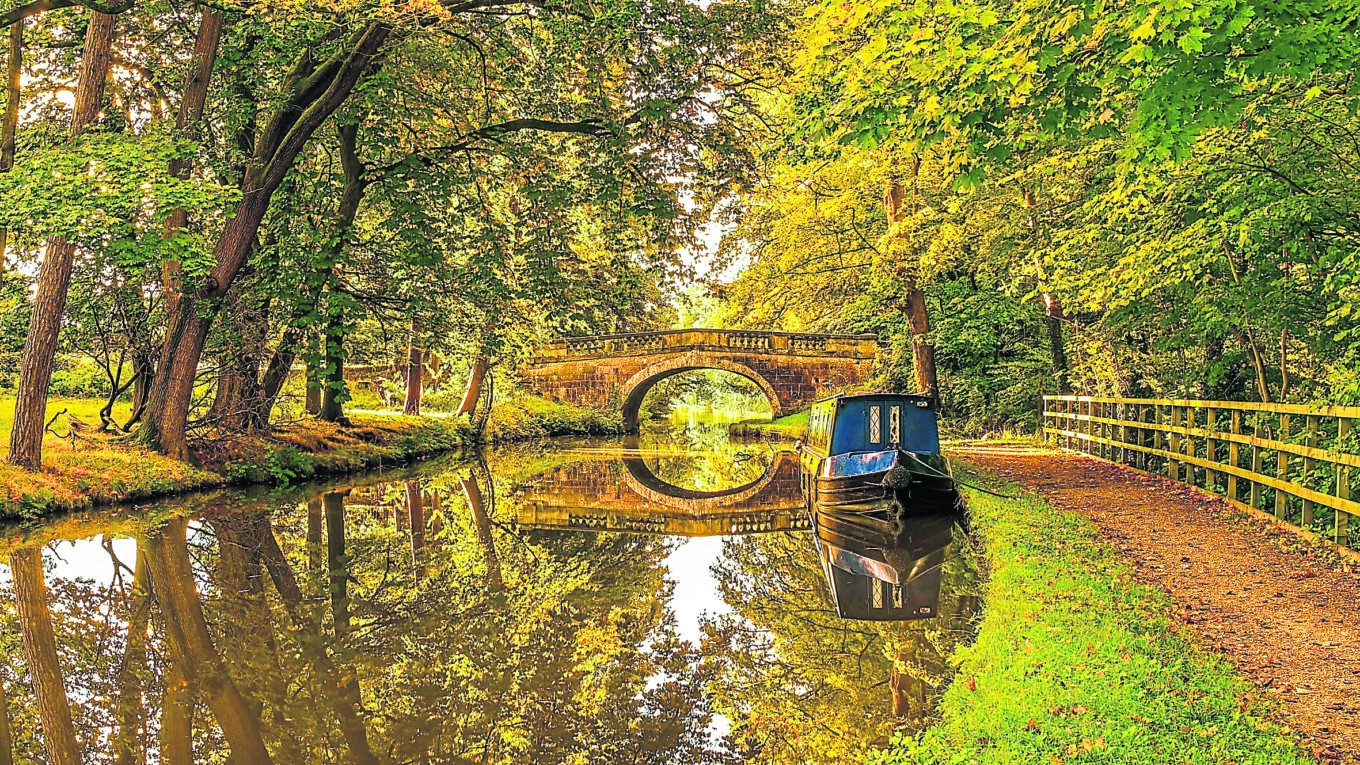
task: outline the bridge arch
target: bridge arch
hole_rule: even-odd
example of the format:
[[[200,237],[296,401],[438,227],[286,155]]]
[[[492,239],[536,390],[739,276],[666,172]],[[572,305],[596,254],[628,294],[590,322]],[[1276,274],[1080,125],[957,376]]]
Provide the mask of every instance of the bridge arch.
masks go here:
[[[638,371],[620,386],[621,405],[620,412],[627,432],[636,432],[639,426],[640,407],[647,392],[658,383],[669,377],[691,371],[710,369],[725,371],[739,375],[753,382],[760,387],[770,405],[773,419],[783,415],[784,404],[774,386],[757,371],[725,355],[701,352],[688,352],[654,362]]]

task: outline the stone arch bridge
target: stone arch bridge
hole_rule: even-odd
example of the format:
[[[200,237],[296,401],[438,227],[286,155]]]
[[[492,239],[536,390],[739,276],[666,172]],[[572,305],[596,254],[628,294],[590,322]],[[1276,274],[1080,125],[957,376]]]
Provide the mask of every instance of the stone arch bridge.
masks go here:
[[[547,397],[605,411],[619,411],[630,431],[637,428],[640,405],[648,389],[667,377],[693,370],[716,369],[731,372],[753,380],[765,394],[776,417],[796,411],[817,400],[844,390],[861,386],[868,380],[877,352],[876,336],[703,329],[691,329],[575,338],[566,339],[539,349],[539,355],[527,361],[519,371],[529,389]]]

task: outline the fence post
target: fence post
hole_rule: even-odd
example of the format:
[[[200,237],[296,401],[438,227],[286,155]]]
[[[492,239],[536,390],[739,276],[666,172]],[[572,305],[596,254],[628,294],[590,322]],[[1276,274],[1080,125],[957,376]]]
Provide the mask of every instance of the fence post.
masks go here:
[[[1349,540],[1349,525],[1350,517],[1348,513],[1338,510],[1335,512],[1334,535],[1334,541],[1339,545],[1346,545]],[[1350,473],[1349,466],[1337,464],[1337,497],[1346,500],[1351,500]],[[1349,433],[1352,422],[1350,418],[1340,418],[1338,422],[1338,440],[1344,439]]]
[[[1229,446],[1229,453],[1228,462],[1234,468],[1240,469],[1240,445],[1237,440],[1231,440]],[[1237,478],[1235,474],[1229,473],[1227,480],[1227,497],[1234,502],[1239,501],[1237,487]],[[1234,409],[1231,414],[1231,434],[1236,435],[1241,435],[1241,410]]]
[[[1318,415],[1309,415],[1306,420],[1308,433],[1306,438],[1305,445],[1311,448],[1317,448],[1320,419]],[[1304,499],[1302,503],[1300,526],[1307,528],[1314,522],[1314,502]],[[1310,476],[1315,467],[1315,460],[1311,457],[1305,457],[1303,464],[1304,474],[1301,483],[1306,486]]]
[[[1277,488],[1275,497],[1274,516],[1281,518],[1288,518],[1288,494]],[[1288,482],[1288,470],[1289,460],[1288,453],[1282,450],[1277,450],[1277,464],[1276,477],[1282,482]],[[1277,438],[1280,442],[1286,442],[1290,436],[1291,417],[1287,414],[1280,414],[1280,428]]]
[[[1208,429],[1210,434],[1219,432],[1219,412],[1212,407],[1205,409],[1205,429]],[[1219,439],[1210,436],[1205,442],[1205,450],[1210,462],[1215,464],[1219,459]],[[1204,487],[1215,494],[1219,493],[1219,470],[1205,471],[1204,482]]]
[[[1196,426],[1198,407],[1188,406],[1183,408],[1182,426],[1186,432],[1181,435],[1180,453],[1193,458],[1196,452],[1195,438],[1188,432]],[[1185,482],[1188,486],[1198,486],[1198,471],[1193,462],[1184,462]]]
[[[1156,430],[1145,429],[1140,427],[1139,432],[1139,440],[1140,446],[1147,448],[1155,448],[1155,443],[1149,444],[1149,439],[1155,439]],[[1146,472],[1149,468],[1149,461],[1147,451],[1139,451],[1139,467]],[[1143,406],[1138,407],[1140,423],[1149,422],[1153,422],[1149,418],[1149,407]]]
[[[1260,474],[1263,468],[1263,448],[1252,444],[1251,473]],[[1257,509],[1261,509],[1261,484],[1253,478],[1250,489],[1250,506]],[[1258,436],[1259,429],[1257,425],[1253,425],[1252,430],[1253,439]]]
[[[1174,429],[1180,426],[1182,414],[1181,408],[1175,405],[1171,405],[1171,420],[1170,425],[1173,429],[1167,433],[1168,452],[1175,456],[1180,454],[1180,436]],[[1173,457],[1168,459],[1166,469],[1168,478],[1180,481],[1180,461]]]

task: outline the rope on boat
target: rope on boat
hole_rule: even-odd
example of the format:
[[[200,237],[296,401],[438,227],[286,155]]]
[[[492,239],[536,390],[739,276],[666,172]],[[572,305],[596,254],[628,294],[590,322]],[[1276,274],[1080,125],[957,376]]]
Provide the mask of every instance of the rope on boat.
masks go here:
[[[938,476],[948,479],[968,488],[1001,498],[1011,500],[1019,499],[1021,497],[1002,494],[964,482],[951,475],[941,472],[923,460],[913,453],[908,451],[902,451],[923,467]]]

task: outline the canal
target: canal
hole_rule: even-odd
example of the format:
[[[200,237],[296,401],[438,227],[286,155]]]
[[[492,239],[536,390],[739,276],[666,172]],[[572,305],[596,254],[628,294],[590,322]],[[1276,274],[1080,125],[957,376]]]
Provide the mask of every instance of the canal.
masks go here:
[[[315,485],[198,494],[142,509],[93,514],[7,531],[0,577],[6,596],[0,662],[17,761],[43,761],[39,725],[70,725],[87,761],[246,762],[267,754],[274,762],[547,763],[848,762],[930,723],[933,701],[951,679],[949,656],[965,640],[978,607],[979,554],[960,524],[926,519],[911,533],[912,585],[834,597],[802,492],[802,475],[792,445],[732,439],[723,423],[681,416],[647,426],[638,438],[538,442]],[[26,667],[20,635],[50,630],[58,649],[56,664],[35,678]],[[13,577],[45,586],[48,603],[14,609]],[[43,711],[34,689],[63,689],[70,702],[70,722]],[[847,608],[878,606],[898,616],[878,622],[840,617]]]

